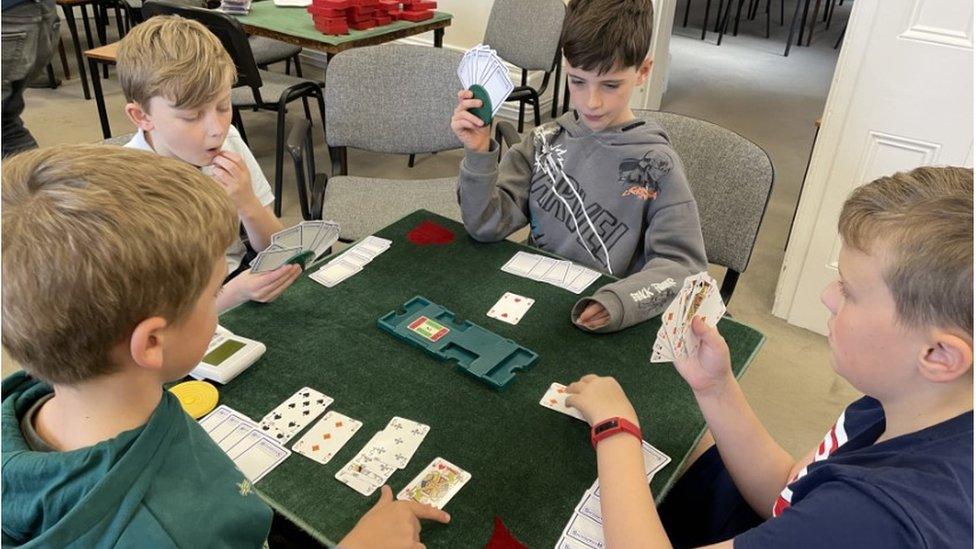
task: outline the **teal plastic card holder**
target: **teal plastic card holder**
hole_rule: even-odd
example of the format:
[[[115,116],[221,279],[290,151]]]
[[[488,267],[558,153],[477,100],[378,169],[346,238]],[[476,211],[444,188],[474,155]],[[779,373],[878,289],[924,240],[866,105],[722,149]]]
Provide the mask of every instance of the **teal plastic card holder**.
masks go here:
[[[432,355],[440,361],[454,361],[461,370],[498,389],[504,388],[515,376],[515,372],[528,369],[538,361],[538,354],[514,342],[469,321],[459,321],[454,313],[420,296],[415,296],[406,302],[402,307],[379,318],[378,325],[380,329]]]

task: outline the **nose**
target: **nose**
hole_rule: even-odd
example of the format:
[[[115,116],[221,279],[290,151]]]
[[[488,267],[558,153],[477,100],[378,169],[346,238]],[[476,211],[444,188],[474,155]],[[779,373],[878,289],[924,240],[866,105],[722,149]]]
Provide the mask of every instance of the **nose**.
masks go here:
[[[833,281],[825,287],[821,295],[821,301],[832,314],[836,314],[840,294],[839,287],[839,281]]]
[[[602,105],[602,99],[600,96],[599,92],[592,91],[588,93],[586,104],[589,111],[592,112],[599,109]]]

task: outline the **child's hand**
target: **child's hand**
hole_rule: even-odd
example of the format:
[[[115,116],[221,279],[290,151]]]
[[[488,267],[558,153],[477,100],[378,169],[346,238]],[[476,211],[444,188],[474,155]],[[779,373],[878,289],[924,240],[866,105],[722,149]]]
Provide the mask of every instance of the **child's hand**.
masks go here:
[[[618,382],[612,377],[602,377],[591,374],[584,376],[578,381],[569,385],[566,390],[569,395],[566,400],[566,404],[579,410],[591,425],[595,425],[607,419],[620,416],[639,426],[635,410]]]
[[[675,367],[691,388],[698,395],[707,395],[721,389],[729,382],[736,383],[731,370],[731,361],[728,345],[715,327],[707,326],[701,317],[697,316],[692,319],[691,331],[702,340],[696,356],[690,356],[674,361]]]
[[[490,144],[490,130],[481,119],[468,111],[468,109],[480,107],[483,102],[479,99],[473,99],[474,95],[470,90],[460,90],[458,94],[458,104],[454,111],[451,121],[451,127],[466,149],[479,152],[488,152]]]
[[[422,548],[420,541],[421,519],[433,520],[443,523],[450,522],[450,516],[445,512],[429,505],[425,505],[412,501],[394,501],[391,488],[384,484],[378,502],[367,513],[363,515],[357,524],[338,545],[344,549]]]
[[[576,320],[577,325],[590,330],[595,330],[605,325],[609,322],[610,318],[609,314],[603,306],[598,302],[594,301],[587,305]]]
[[[253,205],[257,200],[253,190],[250,173],[242,157],[232,152],[222,150],[213,160],[213,177],[221,186],[239,211]]]
[[[225,285],[222,291],[229,293],[233,302],[231,306],[248,301],[253,301],[265,303],[273,301],[287,289],[298,277],[301,273],[301,268],[297,265],[289,264],[272,271],[261,273],[254,273],[250,270],[244,271]]]

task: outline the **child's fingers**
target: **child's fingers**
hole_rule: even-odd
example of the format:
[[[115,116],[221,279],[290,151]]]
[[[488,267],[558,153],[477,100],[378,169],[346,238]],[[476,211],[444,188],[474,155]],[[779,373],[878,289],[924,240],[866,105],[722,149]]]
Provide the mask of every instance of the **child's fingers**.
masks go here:
[[[480,118],[473,114],[467,111],[461,111],[456,115],[455,119],[461,121],[465,121],[469,123],[472,127],[479,128],[484,126],[484,121]]]
[[[719,347],[725,343],[724,339],[718,331],[716,327],[712,327],[705,323],[703,317],[699,316],[695,316],[692,321],[692,327],[693,333],[701,339],[703,343],[711,347]]]

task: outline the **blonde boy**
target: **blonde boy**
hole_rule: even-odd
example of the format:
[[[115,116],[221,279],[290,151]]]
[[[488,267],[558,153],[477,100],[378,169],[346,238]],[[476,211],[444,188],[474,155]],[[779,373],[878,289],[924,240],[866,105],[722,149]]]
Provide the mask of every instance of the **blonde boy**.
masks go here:
[[[704,339],[698,356],[674,364],[692,389],[715,443],[689,468],[662,505],[659,516],[642,474],[640,444],[634,436],[615,435],[597,444],[603,518],[608,547],[718,546],[735,547],[973,547],[973,176],[972,169],[925,167],[876,180],[855,190],[843,207],[838,228],[843,242],[839,263],[839,278],[824,291],[822,299],[831,314],[828,324],[833,369],[866,395],[848,406],[817,448],[797,461],[775,443],[748,405],[730,369],[728,346],[718,332],[695,319],[692,329]],[[636,422],[637,416],[615,379],[590,375],[569,386],[569,404],[578,408],[594,426],[616,416]]]
[[[217,38],[199,23],[174,16],[156,16],[136,27],[120,42],[117,64],[120,83],[127,101],[125,112],[138,129],[126,147],[157,152],[161,156],[176,158],[200,168],[218,182],[232,200],[251,246],[259,252],[267,247],[273,234],[283,227],[272,211],[273,193],[257,162],[237,130],[232,127],[231,89],[236,79],[236,70],[230,57]],[[240,266],[246,252],[243,242],[236,238],[226,252],[229,275],[236,275],[227,282],[218,300],[218,308],[222,311],[249,300],[265,302],[275,299],[298,277],[301,268],[290,264],[268,273],[254,274]]]
[[[223,252],[238,232],[233,208],[221,188],[188,164],[139,151],[106,146],[67,146],[24,153],[3,163],[2,335],[4,348],[26,369],[3,380],[2,415],[3,545],[106,547],[261,547],[268,535],[272,514],[234,465],[162,385],[185,376],[201,360],[217,323],[216,298],[227,270]],[[413,503],[393,502],[389,487],[384,487],[380,500],[341,543],[344,548],[404,546],[419,537],[419,517],[447,522],[447,513]]]

